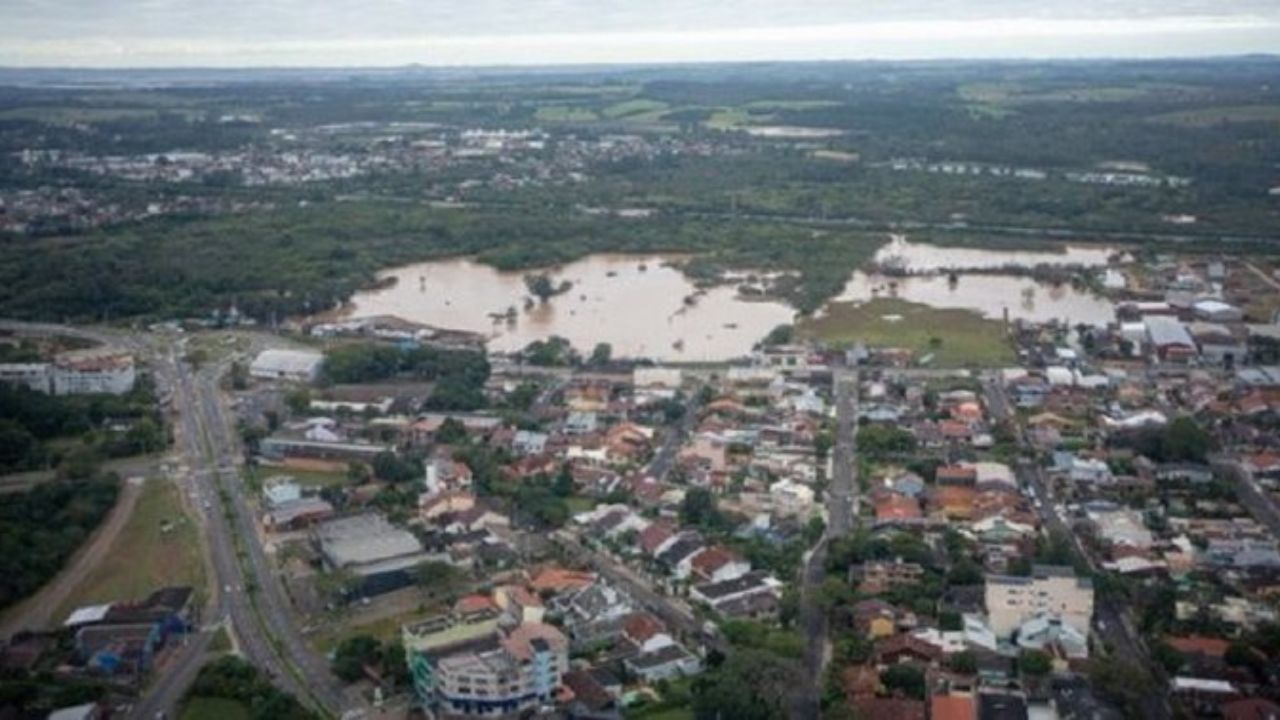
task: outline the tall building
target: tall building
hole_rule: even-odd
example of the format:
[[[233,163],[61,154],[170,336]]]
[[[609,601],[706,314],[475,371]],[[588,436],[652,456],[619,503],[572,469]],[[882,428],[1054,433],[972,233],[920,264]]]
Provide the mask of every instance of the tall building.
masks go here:
[[[538,622],[503,624],[508,617],[496,610],[441,616],[403,627],[402,634],[408,664],[419,701],[437,717],[448,718],[482,717],[491,718],[515,717],[529,710],[553,703],[568,667],[568,640],[555,627]]]
[[[1044,615],[1055,616],[1077,630],[1087,634],[1090,627],[1094,601],[1093,585],[1090,579],[1077,577],[1071,567],[1035,565],[1030,576],[988,575],[985,584],[985,601],[991,629],[999,638],[1006,638],[1023,623],[1034,617]]]
[[[114,348],[103,347],[86,350],[59,353],[51,363],[0,364],[0,383],[25,386],[33,390],[49,394],[64,395],[104,393],[119,395],[131,391],[136,381],[135,361],[131,354]]]

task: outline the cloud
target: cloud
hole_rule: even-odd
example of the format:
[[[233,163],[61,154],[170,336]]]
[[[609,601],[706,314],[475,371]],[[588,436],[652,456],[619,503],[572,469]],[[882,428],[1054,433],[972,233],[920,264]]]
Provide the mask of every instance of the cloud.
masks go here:
[[[26,65],[146,66],[167,65],[391,65],[415,62],[434,65],[791,59],[1197,55],[1280,51],[1280,4],[1269,0],[1165,0],[1158,2],[1043,2],[1031,5],[1021,0],[795,0],[715,2],[706,0],[429,0],[329,0],[256,2],[248,0],[8,0],[0,10],[0,63]]]

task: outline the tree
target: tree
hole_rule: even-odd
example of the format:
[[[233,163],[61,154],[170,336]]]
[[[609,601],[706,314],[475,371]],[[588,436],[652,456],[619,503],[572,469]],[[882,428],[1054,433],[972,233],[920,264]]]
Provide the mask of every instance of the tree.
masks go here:
[[[1035,650],[1025,650],[1020,654],[1018,664],[1019,668],[1022,673],[1030,676],[1039,677],[1046,675],[1052,670],[1052,663],[1050,658],[1046,653]]]
[[[766,651],[746,647],[732,653],[718,666],[695,678],[692,685],[692,710],[696,720],[781,720],[786,717],[786,701],[799,679],[793,665]]]
[[[292,390],[285,396],[285,402],[291,413],[296,416],[303,415],[307,413],[310,407],[311,397],[310,391],[306,388],[300,387]]]
[[[1161,445],[1161,454],[1164,460],[1171,462],[1181,461],[1204,462],[1214,445],[1213,437],[1192,418],[1188,416],[1182,416],[1171,421],[1165,430]]]
[[[451,595],[457,590],[463,579],[462,575],[458,568],[447,563],[436,561],[430,561],[422,564],[415,570],[415,579],[419,587],[433,597],[446,597]]]
[[[366,635],[359,635],[343,640],[335,650],[332,666],[335,675],[344,681],[350,683],[361,679],[364,675],[364,667],[369,666],[376,667],[381,663],[381,645],[376,638]]]
[[[552,486],[552,491],[555,496],[562,498],[566,498],[572,495],[575,488],[575,484],[570,464],[566,462],[562,464],[556,476]]]
[[[969,651],[961,651],[952,655],[947,662],[948,668],[954,672],[962,674],[973,674],[977,672],[977,668],[976,659],[973,653]]]
[[[434,438],[437,443],[449,445],[454,445],[462,443],[466,441],[468,436],[466,426],[459,420],[453,417],[446,417],[434,434]]]
[[[887,690],[898,693],[905,697],[923,700],[925,696],[926,684],[923,670],[915,665],[907,663],[902,663],[891,666],[880,674],[881,682]]]
[[[601,342],[595,345],[590,356],[588,361],[590,365],[598,367],[608,365],[612,357],[612,347],[609,343]]]
[[[707,488],[693,487],[688,489],[680,507],[680,516],[682,523],[704,528],[711,527],[718,527],[722,521],[722,517],[718,509],[715,497]]]
[[[773,328],[766,336],[762,342],[766,346],[788,345],[794,340],[794,326],[790,324],[782,324]]]
[[[241,361],[233,361],[230,366],[229,371],[229,378],[232,390],[245,390],[248,386],[249,376],[247,367]]]
[[[524,276],[524,282],[527,290],[540,301],[544,303],[552,297],[570,290],[573,285],[568,281],[564,281],[557,285],[547,273],[531,273]]]
[[[353,460],[348,463],[347,468],[347,479],[353,485],[361,485],[367,483],[372,479],[373,475],[369,466],[365,463]]]
[[[422,469],[414,461],[403,459],[389,451],[383,451],[374,456],[372,467],[375,477],[393,483],[399,483],[408,482],[422,477]]]

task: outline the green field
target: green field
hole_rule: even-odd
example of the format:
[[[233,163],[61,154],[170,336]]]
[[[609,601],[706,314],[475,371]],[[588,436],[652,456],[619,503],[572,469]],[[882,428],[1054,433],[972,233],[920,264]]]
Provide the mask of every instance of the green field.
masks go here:
[[[664,102],[646,99],[633,99],[616,103],[605,108],[602,113],[605,117],[610,119],[629,118],[639,115],[660,114],[669,110],[669,105]]]
[[[596,113],[589,108],[567,105],[549,105],[538,108],[535,114],[535,120],[542,122],[563,122],[578,123],[593,122],[599,119]]]
[[[899,300],[881,298],[863,304],[834,303],[823,316],[803,320],[796,330],[801,336],[844,346],[860,341],[874,347],[900,347],[915,350],[917,358],[930,354],[934,355],[933,365],[946,367],[993,366],[1013,361],[1015,356],[1002,324],[966,310],[939,309]],[[893,321],[892,316],[901,316],[901,320]]]
[[[83,579],[54,617],[62,617],[76,607],[89,604],[142,598],[156,589],[170,585],[189,585],[202,592],[204,585],[204,565],[199,530],[181,505],[178,488],[168,480],[152,479],[147,481],[131,517],[118,536],[105,560]]]
[[[249,709],[240,701],[224,698],[202,697],[194,697],[189,700],[182,710],[179,720],[247,720],[250,716]]]

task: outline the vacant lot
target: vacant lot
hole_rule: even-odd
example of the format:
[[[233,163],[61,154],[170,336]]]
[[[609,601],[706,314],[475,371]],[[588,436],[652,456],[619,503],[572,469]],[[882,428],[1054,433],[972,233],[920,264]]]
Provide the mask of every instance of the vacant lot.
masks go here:
[[[198,589],[203,589],[204,571],[200,533],[181,505],[177,487],[169,481],[151,478],[146,483],[129,520],[116,538],[102,562],[86,575],[60,609],[56,617],[61,617],[76,607],[88,604],[141,598],[158,588],[170,585],[189,585]]]
[[[901,347],[915,350],[918,357],[933,353],[933,365],[949,367],[999,365],[1013,360],[1014,354],[1002,324],[966,310],[938,309],[894,299],[877,299],[863,304],[835,303],[824,316],[803,321],[798,329],[800,335],[839,345],[851,345],[859,341],[875,347]]]

